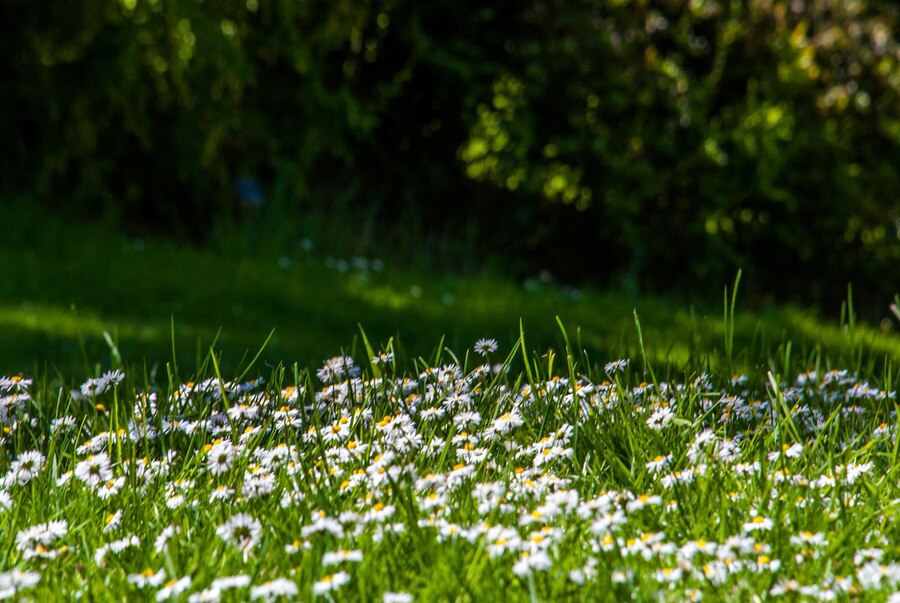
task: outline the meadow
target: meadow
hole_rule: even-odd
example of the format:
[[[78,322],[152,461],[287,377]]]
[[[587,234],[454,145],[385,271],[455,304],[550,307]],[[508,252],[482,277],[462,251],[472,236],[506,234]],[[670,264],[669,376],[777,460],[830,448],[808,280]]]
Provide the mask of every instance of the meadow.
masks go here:
[[[241,601],[245,600],[422,601],[571,601],[900,600],[900,553],[896,544],[898,507],[896,377],[900,348],[896,336],[856,322],[850,297],[834,322],[795,307],[742,311],[739,280],[727,286],[718,311],[540,282],[515,283],[499,277],[447,279],[380,266],[372,260],[327,258],[302,248],[293,256],[246,258],[117,236],[89,225],[45,222],[40,230],[14,232],[0,247],[4,268],[0,397],[2,448],[0,599],[46,601]],[[52,248],[56,262],[38,261]]]
[[[16,600],[165,601],[321,600],[348,601],[471,601],[900,600],[900,552],[897,548],[896,376],[900,346],[895,336],[857,323],[850,298],[835,324],[800,309],[740,310],[739,281],[725,288],[721,310],[706,314],[671,302],[488,277],[452,281],[383,267],[370,260],[322,258],[302,249],[295,256],[237,261],[227,254],[106,236],[88,226],[48,222],[40,232],[13,234],[0,249],[5,269],[0,391],[3,546],[0,598]],[[58,262],[37,262],[42,246],[54,248]]]
[[[861,374],[835,367],[823,356],[811,370],[785,375],[763,367],[749,374],[701,370],[659,375],[646,354],[593,365],[570,344],[558,354],[531,355],[524,333],[508,350],[485,338],[456,355],[447,348],[403,367],[390,347],[373,348],[362,331],[362,357],[334,356],[319,367],[280,365],[262,377],[250,367],[232,380],[223,376],[214,352],[188,380],[170,362],[165,380],[152,384],[141,370],[111,370],[70,386],[43,374],[0,378],[5,474],[0,492],[4,558],[0,598],[17,600],[164,601],[320,600],[345,601],[471,601],[900,600],[896,516],[898,510],[895,369],[889,360],[880,374]]]

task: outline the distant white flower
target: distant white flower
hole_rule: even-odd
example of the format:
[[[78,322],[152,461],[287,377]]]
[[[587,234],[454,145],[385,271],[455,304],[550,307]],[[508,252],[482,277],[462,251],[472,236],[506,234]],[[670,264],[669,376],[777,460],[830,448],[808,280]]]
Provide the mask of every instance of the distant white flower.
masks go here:
[[[363,558],[362,550],[341,550],[334,552],[327,552],[323,555],[322,564],[324,566],[334,565],[346,562],[361,562]]]
[[[210,587],[189,595],[188,599],[188,603],[220,603],[221,599],[221,592],[217,589]]]
[[[156,553],[161,553],[165,548],[169,540],[170,539],[177,534],[181,533],[181,526],[169,525],[163,529],[154,541],[154,549]]]
[[[119,385],[125,378],[125,374],[120,370],[112,370],[114,371],[109,371],[103,374],[100,379],[106,384],[108,389],[113,388]]]
[[[279,578],[258,586],[251,588],[251,599],[264,599],[267,601],[273,600],[277,597],[294,597],[299,593],[296,584],[292,581],[285,578]]]
[[[413,599],[412,595],[407,593],[397,592],[386,592],[383,596],[383,603],[412,603]]]
[[[668,468],[669,465],[672,459],[672,455],[670,454],[665,456],[659,455],[648,461],[645,465],[648,470],[651,474],[657,474]]]
[[[94,560],[97,565],[102,567],[105,563],[106,556],[110,552],[117,554],[126,549],[132,547],[138,547],[141,543],[140,538],[133,534],[132,536],[113,541],[100,547],[95,551]]]
[[[147,568],[140,573],[134,574],[129,574],[127,578],[129,582],[139,588],[152,587],[157,587],[165,581],[166,574],[164,569],[154,572],[152,568]]]
[[[258,543],[262,530],[261,523],[250,515],[244,513],[240,513],[231,517],[227,522],[216,529],[216,534],[222,539],[236,546],[240,549],[246,552]]]
[[[655,411],[646,421],[647,426],[654,430],[660,430],[671,422],[675,417],[673,411],[666,406]]]
[[[108,456],[105,452],[101,452],[91,456],[77,464],[74,473],[75,477],[92,488],[96,488],[105,482],[111,480],[113,476]]]
[[[660,496],[643,494],[629,501],[626,505],[626,510],[630,512],[634,512],[642,509],[648,506],[658,506],[662,504],[662,500]]]
[[[213,489],[210,495],[210,501],[224,501],[229,499],[233,496],[234,490],[223,485],[220,485]]]
[[[107,381],[101,378],[88,378],[80,387],[80,392],[82,396],[87,397],[99,396],[106,392],[110,387],[111,384]]]
[[[486,356],[498,350],[498,342],[493,339],[482,338],[476,342],[473,349],[478,354],[482,356]]]
[[[37,549],[38,547],[45,548],[50,546],[57,540],[65,537],[68,532],[68,523],[64,520],[60,520],[34,525],[18,532],[16,538],[17,548],[21,551],[26,552]]]
[[[313,594],[319,596],[337,590],[350,581],[350,577],[348,573],[342,571],[324,577],[313,585]]]
[[[801,443],[796,443],[790,446],[786,444],[782,445],[782,450],[770,452],[767,456],[768,461],[773,462],[777,460],[782,456],[793,459],[798,458],[802,455],[803,447]]]
[[[227,590],[246,587],[250,585],[251,580],[250,576],[242,574],[218,578],[212,581],[211,588],[219,590]]]
[[[156,601],[162,601],[167,600],[180,594],[190,588],[191,582],[191,576],[186,576],[178,580],[173,579],[166,583],[163,588],[158,591],[155,597]]]
[[[109,514],[104,521],[104,525],[103,529],[104,533],[108,533],[113,531],[117,529],[121,523],[121,520],[124,512],[120,509],[113,513]]]
[[[69,415],[54,419],[50,422],[50,431],[55,434],[74,429],[77,423],[75,417]]]
[[[323,368],[317,370],[317,376],[319,380],[325,383],[331,383],[339,381],[347,377],[355,377],[359,375],[360,370],[351,356],[337,356],[327,360]]]
[[[521,557],[513,566],[512,570],[514,574],[520,577],[526,576],[532,573],[536,570],[545,571],[552,567],[552,563],[546,552],[540,551],[532,553],[523,552]]]
[[[21,590],[33,587],[38,584],[41,578],[41,574],[37,572],[18,569],[15,569],[4,573],[0,573],[0,600],[5,599],[12,599]]]
[[[770,519],[760,515],[756,515],[750,522],[744,523],[743,528],[744,532],[761,531],[766,531],[771,530],[775,523]]]
[[[620,359],[604,364],[604,370],[607,374],[612,375],[623,371],[627,368],[629,361],[626,359]]]
[[[108,480],[97,487],[96,492],[99,497],[105,500],[117,494],[125,484],[125,477],[120,477],[118,478]]]

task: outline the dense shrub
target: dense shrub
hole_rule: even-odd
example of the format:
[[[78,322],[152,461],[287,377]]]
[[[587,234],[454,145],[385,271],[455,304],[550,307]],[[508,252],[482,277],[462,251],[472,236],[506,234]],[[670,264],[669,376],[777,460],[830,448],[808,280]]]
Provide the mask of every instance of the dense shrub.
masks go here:
[[[427,241],[462,258],[465,251],[502,256],[515,270],[549,269],[566,278],[586,277],[656,291],[703,281],[724,282],[742,265],[758,289],[815,302],[842,295],[848,281],[876,295],[892,294],[900,261],[900,52],[897,39],[898,8],[888,0],[730,0],[483,3],[477,1],[412,3],[387,0],[192,2],[181,0],[105,0],[75,12],[67,3],[51,0],[43,3],[9,2],[1,7],[4,94],[0,100],[0,118],[5,138],[2,183],[7,192],[32,192],[45,199],[202,238],[216,222],[239,220],[242,210],[235,182],[242,177],[259,181],[268,208],[283,217],[332,216],[332,234],[343,224],[357,247]]]

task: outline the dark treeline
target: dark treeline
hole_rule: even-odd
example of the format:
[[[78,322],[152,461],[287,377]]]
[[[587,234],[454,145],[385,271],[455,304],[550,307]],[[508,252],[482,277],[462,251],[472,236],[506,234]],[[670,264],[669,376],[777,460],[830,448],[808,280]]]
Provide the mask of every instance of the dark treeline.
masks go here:
[[[843,297],[848,282],[881,310],[900,283],[900,58],[898,6],[891,0],[670,0],[544,1],[280,0],[99,0],[76,7],[68,2],[10,0],[0,6],[2,181],[3,192],[179,237],[202,241],[221,224],[237,223],[258,212],[275,213],[281,225],[317,224],[318,232],[361,253],[392,249],[399,254],[434,253],[467,269],[491,264],[521,275],[545,268],[562,278],[648,291],[686,290],[700,283],[724,284],[741,265],[752,288],[786,299],[831,304]]]

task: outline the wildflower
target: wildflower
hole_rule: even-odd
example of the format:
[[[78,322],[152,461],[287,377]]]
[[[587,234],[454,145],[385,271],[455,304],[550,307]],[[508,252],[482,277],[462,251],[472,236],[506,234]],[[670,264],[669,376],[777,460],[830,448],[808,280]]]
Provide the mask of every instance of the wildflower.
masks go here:
[[[771,530],[775,523],[770,519],[760,515],[756,515],[750,522],[744,523],[743,528],[744,532],[761,531],[766,531]]]
[[[238,575],[230,576],[214,579],[211,584],[211,588],[221,591],[247,587],[251,584],[251,579],[248,575],[240,574]]]
[[[15,569],[4,573],[0,573],[0,600],[5,599],[10,599],[16,596],[20,590],[31,588],[38,584],[41,578],[41,574],[37,572],[18,569]]]
[[[814,546],[819,547],[827,545],[827,540],[824,534],[820,532],[819,533],[815,533],[804,531],[796,535],[790,537],[791,544],[795,546]]]
[[[522,553],[521,557],[513,566],[512,570],[515,575],[521,577],[529,576],[534,570],[545,571],[552,567],[552,563],[547,553],[542,551],[531,553],[526,551]]]
[[[627,367],[629,362],[627,359],[620,359],[610,362],[606,363],[604,366],[604,371],[609,375],[613,375],[620,372],[624,371]]]
[[[8,484],[23,485],[38,475],[44,466],[45,458],[43,454],[36,450],[32,450],[19,455],[17,459],[11,463],[6,480]]]
[[[124,512],[120,509],[113,513],[109,514],[104,521],[104,525],[103,529],[104,533],[108,533],[115,530],[119,527]]]
[[[664,456],[660,455],[655,457],[650,461],[645,464],[646,467],[651,474],[656,474],[660,473],[668,467],[672,459],[672,454]]]
[[[156,553],[161,553],[165,548],[169,540],[174,536],[181,533],[181,526],[171,525],[163,529],[154,541],[154,549]]]
[[[226,472],[232,467],[235,456],[235,449],[232,443],[227,441],[223,441],[213,445],[207,454],[206,466],[208,471],[213,475],[217,476]]]
[[[343,562],[360,562],[363,558],[362,552],[358,550],[340,550],[335,552],[326,552],[323,557],[322,564],[324,566],[339,564]]]
[[[781,450],[779,451],[770,452],[767,456],[768,461],[773,462],[777,460],[783,456],[789,459],[793,459],[798,458],[802,455],[803,447],[801,443],[796,443],[790,446],[786,444],[783,445]]]
[[[319,596],[337,590],[350,581],[350,575],[342,571],[334,574],[327,575],[318,581],[313,586],[313,594]]]
[[[221,592],[217,589],[210,587],[188,596],[188,603],[220,603],[221,599]]]
[[[97,454],[89,456],[86,460],[79,462],[76,466],[74,473],[75,477],[93,489],[112,479],[113,477],[109,459],[105,451]]]
[[[486,356],[498,350],[498,342],[493,339],[482,338],[477,341],[474,346],[474,351],[481,356]]]
[[[317,376],[319,380],[325,383],[333,383],[347,377],[357,377],[361,371],[350,356],[337,356],[328,360],[323,367],[317,371]]]
[[[661,583],[672,584],[680,581],[683,577],[683,571],[679,568],[670,568],[666,567],[656,571],[655,576],[656,581]]]
[[[222,539],[229,543],[233,544],[246,553],[250,549],[254,547],[259,540],[261,535],[262,527],[259,521],[247,514],[242,513],[233,516],[224,524],[219,526],[216,530],[216,534]]]
[[[275,477],[270,473],[256,473],[249,476],[244,482],[242,489],[242,495],[248,499],[260,497],[264,497],[270,494],[275,488]]]
[[[97,487],[95,491],[100,498],[105,500],[117,494],[125,484],[125,477],[120,477],[118,478],[108,480]]]
[[[139,547],[141,543],[139,536],[132,536],[113,541],[100,547],[95,551],[94,560],[97,565],[102,567],[105,563],[106,556],[110,551],[117,554],[129,547]]]
[[[127,580],[138,588],[153,587],[157,587],[165,580],[166,574],[164,569],[154,572],[152,568],[147,568],[138,574],[130,574],[127,576]]]
[[[640,510],[648,506],[657,506],[662,504],[662,500],[660,496],[643,494],[628,502],[626,506],[627,511],[632,512]]]
[[[155,598],[156,601],[162,601],[170,599],[180,594],[190,588],[191,582],[191,576],[186,576],[178,580],[173,579],[168,582],[156,593]]]
[[[413,599],[411,595],[407,593],[397,592],[385,592],[382,599],[383,603],[412,603]]]
[[[0,377],[0,392],[19,392],[27,390],[32,384],[33,380],[29,378],[24,378],[20,375],[16,375],[11,377]]]
[[[258,586],[254,586],[251,590],[251,599],[263,599],[267,601],[271,601],[278,597],[292,597],[298,595],[298,590],[296,584],[292,581],[285,578],[278,578]]]
[[[669,407],[664,407],[657,410],[647,419],[646,423],[648,427],[654,430],[660,430],[669,424],[675,417],[674,413]]]
[[[109,390],[110,383],[100,378],[89,378],[81,385],[80,390],[81,395],[85,397],[91,397],[98,396]]]
[[[75,417],[68,415],[51,420],[50,429],[51,433],[57,434],[74,429],[76,425],[76,421]]]
[[[49,556],[51,552],[47,549],[58,540],[66,536],[68,532],[68,523],[64,520],[60,520],[35,525],[18,532],[16,538],[16,545],[18,549],[24,553],[26,558],[34,556]]]
[[[210,495],[210,501],[224,501],[229,499],[234,495],[234,490],[223,485],[220,485],[213,489]]]

